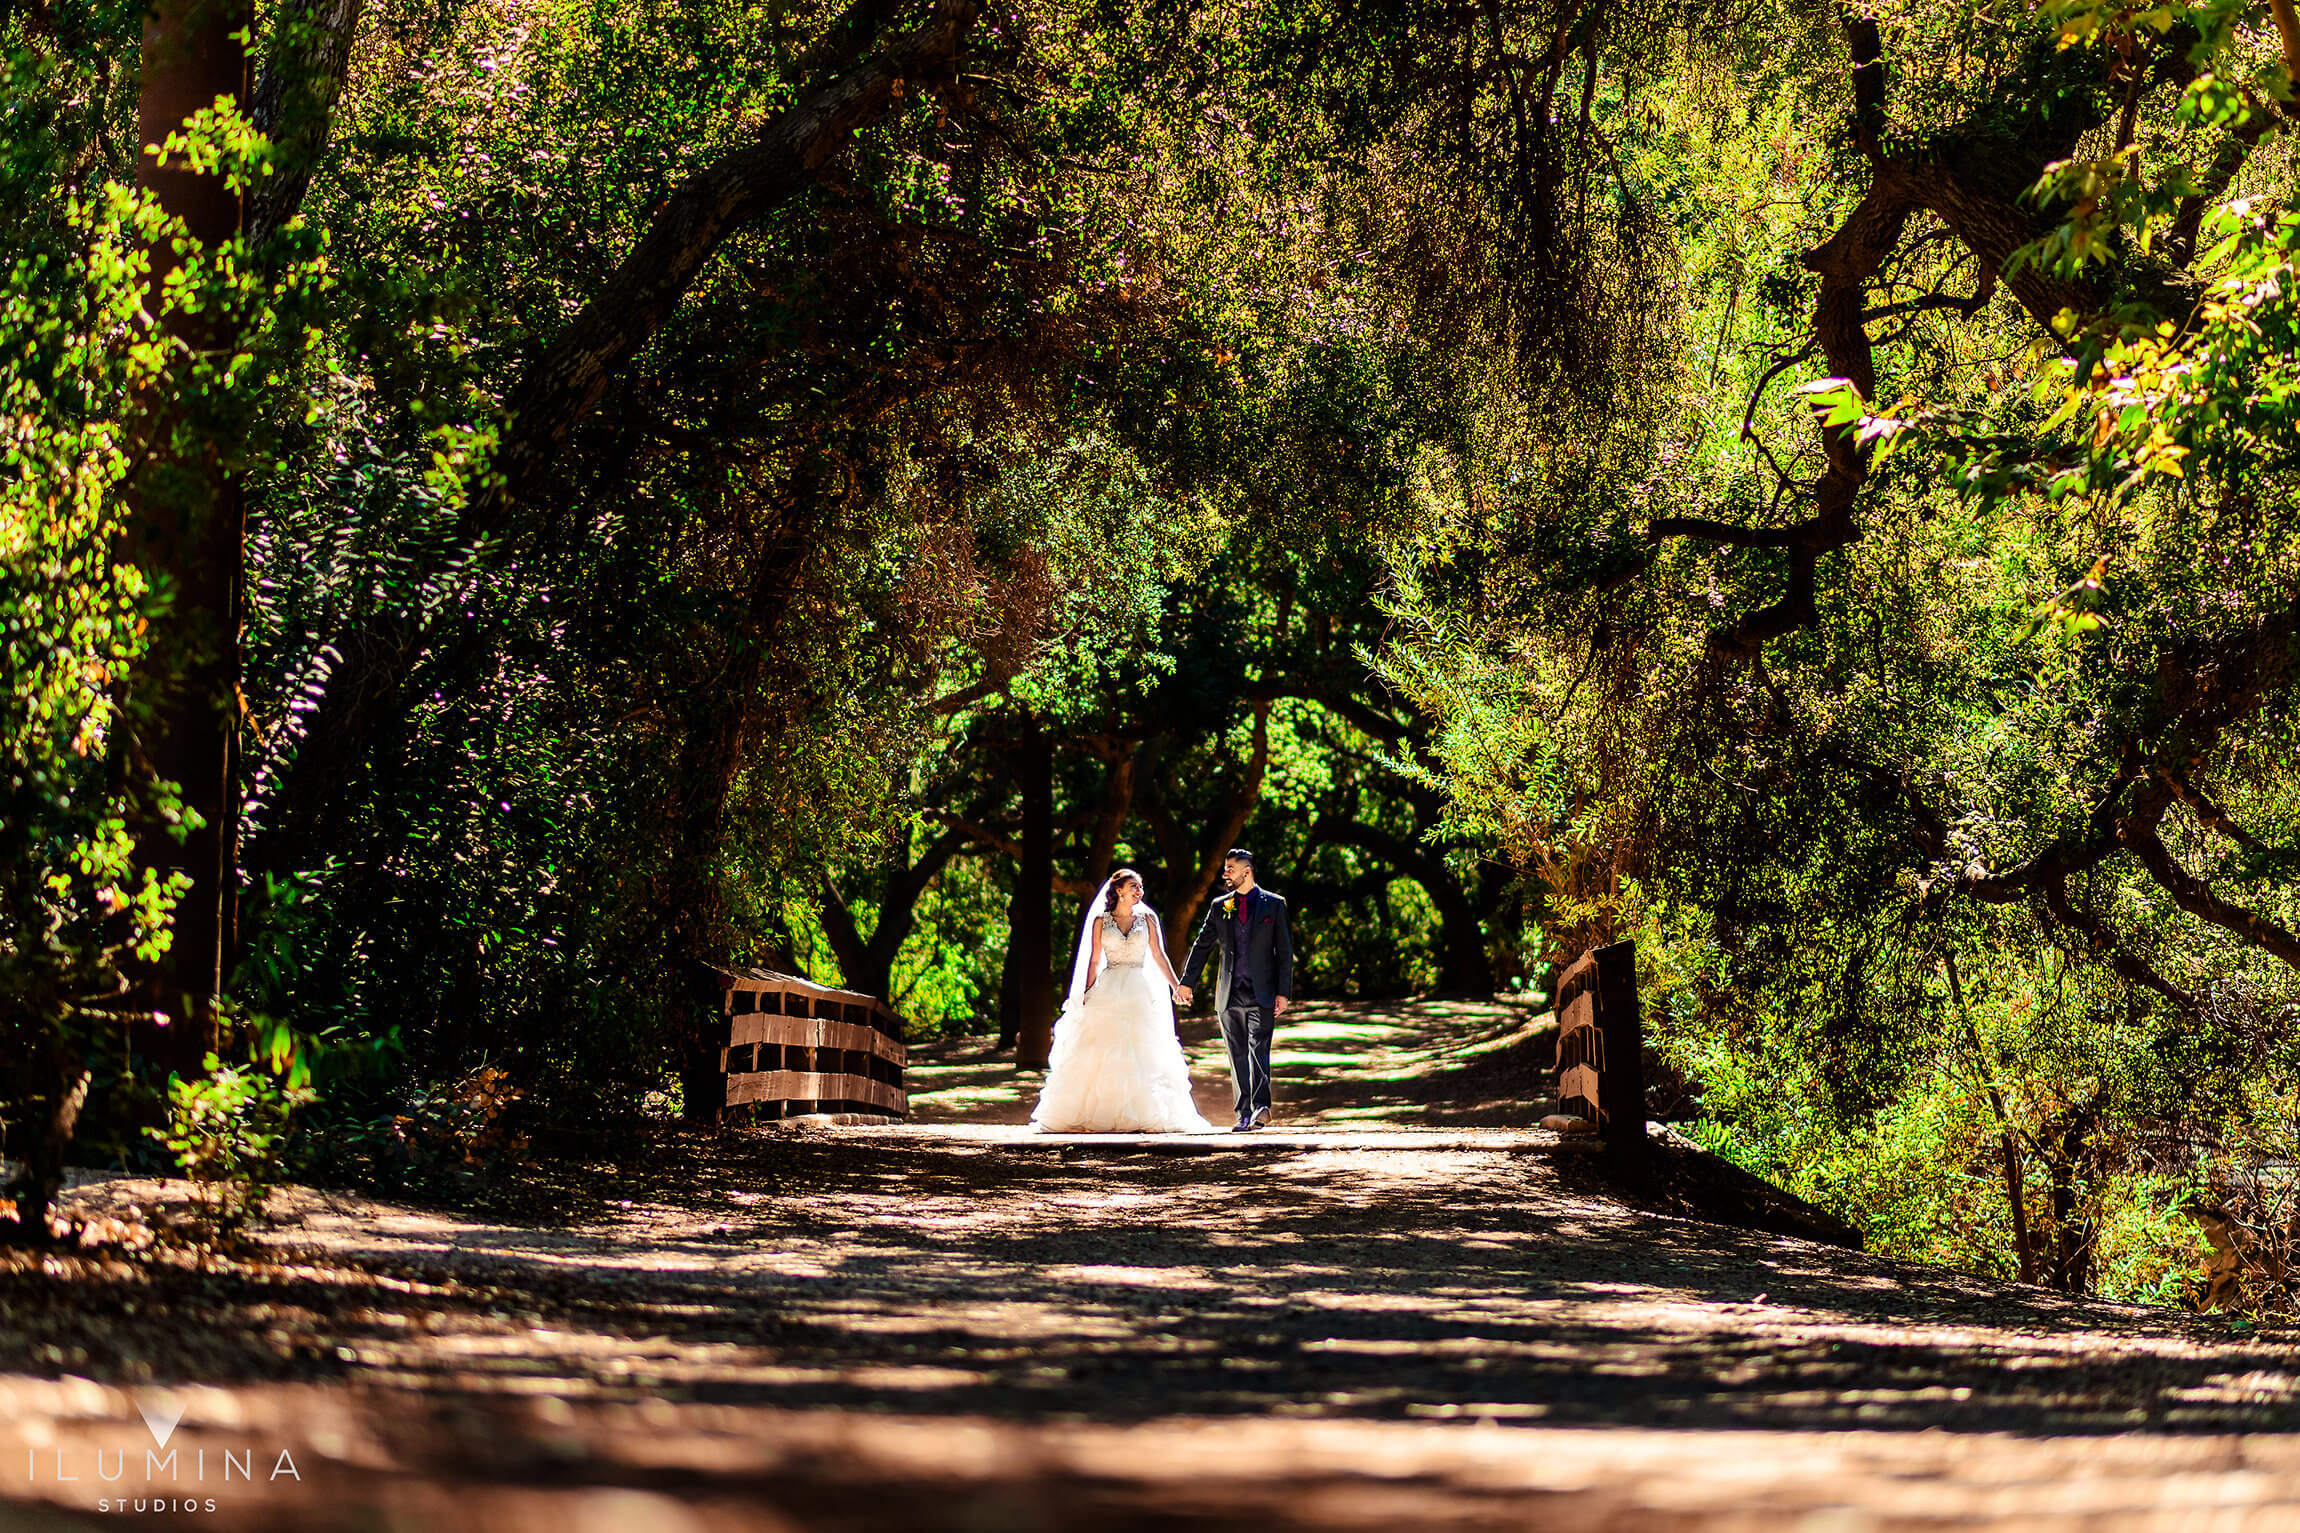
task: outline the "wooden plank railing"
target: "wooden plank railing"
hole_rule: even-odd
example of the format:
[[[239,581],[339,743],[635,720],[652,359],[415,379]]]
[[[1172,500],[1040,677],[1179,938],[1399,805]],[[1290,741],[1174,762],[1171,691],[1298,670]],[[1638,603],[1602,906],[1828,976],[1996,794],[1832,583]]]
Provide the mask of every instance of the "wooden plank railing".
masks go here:
[[[907,1056],[898,1018],[879,998],[819,985],[796,976],[746,969],[726,972],[721,1011],[726,1029],[718,1063],[725,1080],[724,1105],[772,1107],[774,1117],[821,1111],[907,1117],[908,1104],[904,1078]]]
[[[1646,1144],[1645,1093],[1642,1069],[1643,1040],[1633,941],[1623,941],[1587,950],[1559,979],[1557,990],[1558,1039],[1556,1061],[1560,1110],[1594,1124],[1612,1158],[1626,1171],[1642,1170]]]

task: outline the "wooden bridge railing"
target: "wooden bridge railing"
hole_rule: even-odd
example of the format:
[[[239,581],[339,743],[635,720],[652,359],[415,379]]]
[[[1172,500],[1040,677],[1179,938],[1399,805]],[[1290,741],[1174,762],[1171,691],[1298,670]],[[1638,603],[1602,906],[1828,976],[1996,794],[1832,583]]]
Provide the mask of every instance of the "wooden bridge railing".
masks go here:
[[[1560,976],[1557,993],[1558,1036],[1556,1057],[1560,1110],[1594,1123],[1611,1158],[1626,1172],[1642,1170],[1646,1147],[1645,1093],[1642,1068],[1643,1037],[1633,941],[1622,941],[1588,950]]]
[[[719,1056],[726,1107],[756,1104],[773,1108],[773,1117],[826,1111],[906,1117],[909,1105],[903,1077],[908,1058],[897,1016],[878,998],[819,985],[795,976],[746,969],[724,972],[721,1012],[726,1031]]]

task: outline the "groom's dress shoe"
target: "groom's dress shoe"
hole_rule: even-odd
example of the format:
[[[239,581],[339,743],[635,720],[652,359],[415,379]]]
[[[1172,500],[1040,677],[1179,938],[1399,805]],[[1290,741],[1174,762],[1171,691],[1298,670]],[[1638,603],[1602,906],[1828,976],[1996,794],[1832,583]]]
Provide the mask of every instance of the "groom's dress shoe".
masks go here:
[[[1247,1126],[1253,1129],[1259,1129],[1268,1125],[1271,1120],[1271,1111],[1267,1107],[1255,1111]]]
[[[1231,1132],[1246,1132],[1252,1130],[1256,1125],[1251,1119],[1241,1119],[1232,1125]]]

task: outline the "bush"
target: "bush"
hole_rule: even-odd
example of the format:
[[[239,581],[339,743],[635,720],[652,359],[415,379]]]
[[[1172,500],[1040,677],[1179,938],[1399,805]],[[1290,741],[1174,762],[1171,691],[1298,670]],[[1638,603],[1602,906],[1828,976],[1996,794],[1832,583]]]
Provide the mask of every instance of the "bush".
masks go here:
[[[295,1112],[316,1098],[308,1083],[308,1069],[286,1028],[271,1027],[255,1061],[225,1065],[214,1052],[206,1056],[204,1077],[189,1081],[172,1075],[168,1084],[167,1122],[146,1132],[164,1145],[193,1184],[206,1234],[223,1241],[236,1240],[250,1220],[259,1217],[278,1182]]]

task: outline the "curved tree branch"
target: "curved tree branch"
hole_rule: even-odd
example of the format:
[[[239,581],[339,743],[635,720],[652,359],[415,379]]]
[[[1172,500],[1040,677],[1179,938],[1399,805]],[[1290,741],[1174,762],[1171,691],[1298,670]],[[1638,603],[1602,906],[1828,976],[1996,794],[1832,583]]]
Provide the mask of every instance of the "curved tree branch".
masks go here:
[[[2116,973],[2159,994],[2184,1015],[2192,1015],[2198,1010],[2194,998],[2168,982],[2148,962],[2126,949],[2097,915],[2077,908],[2067,890],[2065,876],[2046,879],[2038,889],[2047,912],[2062,926],[2085,937],[2093,956],[2106,961]]]
[[[809,57],[806,77],[820,81],[748,143],[729,152],[674,190],[638,246],[510,391],[494,476],[475,491],[462,528],[467,545],[489,540],[495,562],[536,536],[540,519],[514,515],[578,423],[598,402],[616,374],[657,334],[700,271],[730,235],[803,192],[858,130],[885,115],[904,88],[948,75],[984,0],[937,0],[927,22],[868,61],[857,64],[901,0],[856,0]],[[464,595],[491,562],[474,557],[452,575],[448,590],[424,613],[391,612],[372,618],[337,642],[340,662],[330,669],[284,783],[273,797],[291,808],[274,820],[291,828],[324,822],[399,707],[406,676],[464,604]],[[250,853],[250,866],[295,866],[309,829],[272,829]]]
[[[2174,858],[2152,826],[2128,825],[2122,840],[2182,909],[2269,952],[2296,970],[2300,970],[2300,938],[2276,923],[2216,895],[2203,880],[2187,870]]]
[[[930,808],[922,811],[924,817],[943,825],[955,832],[964,840],[1018,861],[1023,857],[1022,844],[1017,840],[966,816],[949,811]],[[1057,892],[1074,896],[1091,894],[1096,886],[1084,880],[1067,877],[1057,872],[1052,878],[1052,888]],[[1078,828],[1077,816],[1059,828],[1063,834]]]
[[[1266,703],[1287,697],[1313,702],[1371,738],[1395,745],[1410,738],[1416,733],[1414,724],[1396,719],[1356,694],[1350,682],[1292,673],[1281,673],[1240,689],[1238,696],[1243,700]]]
[[[1865,294],[1899,247],[1911,217],[1931,211],[1980,262],[1981,278],[1972,297],[1917,301],[1917,306],[1977,311],[2001,280],[2048,333],[2064,309],[2090,315],[2100,307],[2098,293],[2038,262],[2014,262],[2014,255],[2048,229],[2055,213],[2024,200],[2047,164],[2070,153],[2082,133],[2104,119],[2107,79],[2096,64],[2041,45],[2031,51],[2022,71],[2033,101],[2013,118],[1994,100],[1966,124],[1901,148],[1890,142],[1885,59],[1877,22],[1845,5],[1838,14],[1848,56],[1853,138],[1873,169],[1867,193],[1830,238],[1802,259],[1821,279],[1811,331],[1834,376],[1849,381],[1865,401],[1875,395],[1874,344],[1865,325],[1882,311],[1868,311]],[[1819,558],[1861,538],[1854,505],[1866,479],[1868,456],[1855,423],[1819,427],[1827,465],[1813,487],[1812,515],[1782,530],[1745,528],[1687,518],[1664,519],[1647,530],[1652,537],[1681,535],[1747,547],[1779,547],[1788,551],[1787,586],[1775,603],[1745,615],[1710,636],[1711,654],[1727,662],[1748,662],[1770,641],[1816,621]],[[2176,67],[2178,49],[2167,49],[2155,73]]]
[[[1311,845],[1331,841],[1354,845],[1420,884],[1439,913],[1443,945],[1442,989],[1490,995],[1494,982],[1477,907],[1438,851],[1353,817],[1322,817],[1310,832]]]
[[[2211,164],[2195,183],[2197,190],[2181,199],[2163,245],[2167,261],[2175,268],[2186,268],[2194,259],[2205,213],[2223,198],[2257,145],[2281,120],[2275,109],[2247,94],[2248,116],[2220,147]]]
[[[2057,838],[2043,849],[2011,868],[1989,873],[1976,862],[1940,892],[1955,893],[1986,903],[2010,903],[2092,868],[2119,849],[2121,827],[2130,820],[2161,817],[2170,795],[2146,790],[2127,806],[2125,792],[2138,775],[2137,751],[2128,747],[2125,758],[2103,789],[2080,829]]]
[[[728,153],[674,189],[638,245],[560,335],[525,371],[505,403],[506,424],[496,460],[498,478],[473,506],[474,531],[491,530],[504,502],[529,491],[583,417],[593,409],[615,376],[660,329],[726,237],[798,195],[859,130],[885,114],[907,87],[947,76],[984,0],[938,0],[925,25],[799,99],[751,142]],[[882,0],[864,0],[865,26],[852,14],[842,25],[867,37],[875,32]]]
[[[2270,0],[2271,12],[2279,37],[2288,87],[2300,91],[2300,12],[2296,12],[2294,0]]]
[[[1672,516],[1653,519],[1647,526],[1646,535],[1655,541],[1666,537],[1682,537],[1740,547],[1776,548],[1798,546],[1816,535],[1813,522],[1804,522],[1788,528],[1772,529],[1747,527],[1700,517]]]
[[[251,241],[258,244],[286,224],[300,209],[321,156],[325,152],[358,29],[363,0],[301,0],[281,8],[268,59],[253,93],[249,112],[255,127],[273,140],[275,171],[254,184],[247,196],[246,225]]]
[[[1210,819],[1198,850],[1197,866],[1184,883],[1170,889],[1169,908],[1164,917],[1170,958],[1181,959],[1194,937],[1194,924],[1221,872],[1226,853],[1235,843],[1258,805],[1269,759],[1269,700],[1255,701],[1250,756],[1219,809]],[[1185,876],[1181,867],[1169,866],[1168,879]]]
[[[1874,18],[1860,13],[1847,4],[1839,7],[1839,24],[1845,38],[1849,59],[1852,94],[1854,139],[1861,152],[1874,163],[1882,159],[1886,128],[1886,74],[1880,30]]]
[[[2245,850],[2261,856],[2277,856],[2274,850],[2243,829],[2216,800],[2190,783],[2185,776],[2167,767],[2158,767],[2158,774],[2177,799],[2190,810],[2200,824],[2224,837]]]

